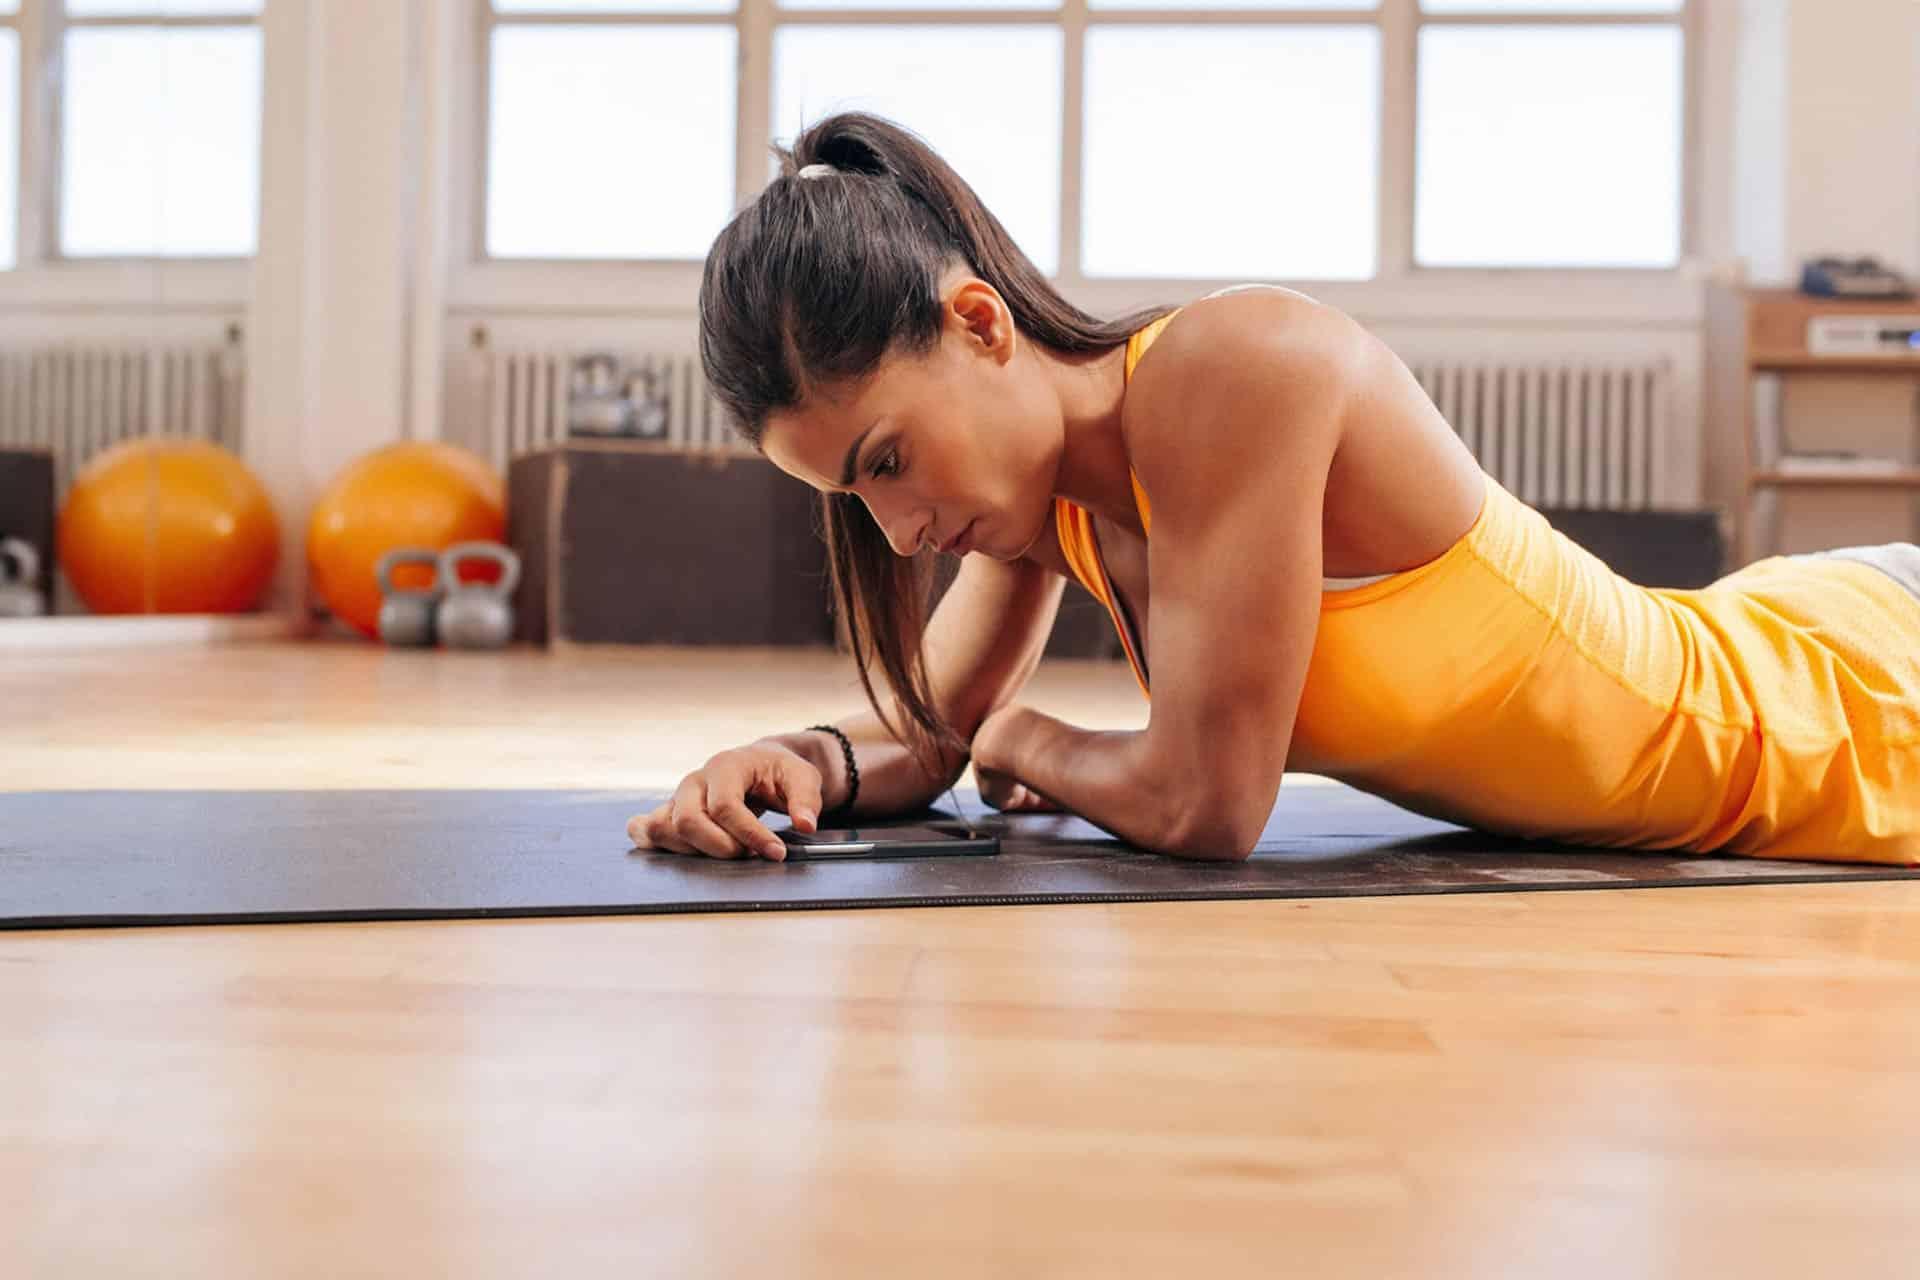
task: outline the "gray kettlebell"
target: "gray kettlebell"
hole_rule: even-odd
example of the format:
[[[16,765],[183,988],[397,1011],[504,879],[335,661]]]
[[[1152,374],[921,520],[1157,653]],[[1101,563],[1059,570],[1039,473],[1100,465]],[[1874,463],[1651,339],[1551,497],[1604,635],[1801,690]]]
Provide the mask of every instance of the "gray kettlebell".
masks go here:
[[[443,592],[445,579],[440,570],[440,559],[436,552],[423,548],[396,548],[385,553],[377,563],[376,574],[384,598],[378,618],[378,631],[383,641],[394,646],[431,646],[435,638],[435,613]],[[393,571],[402,564],[423,564],[433,571],[434,578],[426,589],[401,589],[393,581]]]
[[[510,641],[514,623],[510,599],[520,577],[520,558],[509,548],[494,542],[467,542],[448,547],[440,556],[440,574],[447,593],[437,615],[440,640],[447,646],[461,648],[500,648]],[[498,583],[463,582],[458,578],[458,565],[469,560],[492,560],[502,567]]]
[[[18,538],[9,537],[0,540],[0,617],[13,618],[38,617],[46,611],[38,584],[41,559],[32,544]]]

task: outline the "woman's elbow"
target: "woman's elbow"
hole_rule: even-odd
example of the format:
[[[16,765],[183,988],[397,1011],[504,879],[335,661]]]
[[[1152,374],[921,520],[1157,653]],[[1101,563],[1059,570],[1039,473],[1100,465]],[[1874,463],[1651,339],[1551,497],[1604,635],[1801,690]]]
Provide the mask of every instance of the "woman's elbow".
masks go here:
[[[1195,825],[1164,843],[1162,851],[1172,856],[1194,861],[1238,862],[1247,860],[1257,845],[1265,824],[1255,827],[1215,824]]]

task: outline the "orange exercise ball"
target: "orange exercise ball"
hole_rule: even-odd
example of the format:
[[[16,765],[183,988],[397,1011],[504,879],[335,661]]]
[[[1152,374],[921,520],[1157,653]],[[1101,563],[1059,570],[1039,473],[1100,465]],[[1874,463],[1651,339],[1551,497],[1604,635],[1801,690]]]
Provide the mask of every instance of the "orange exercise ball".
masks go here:
[[[233,453],[208,441],[155,437],[127,441],[97,455],[79,471],[61,508],[57,525],[57,555],[70,583],[95,614],[160,613],[232,613],[253,609],[269,584],[279,555],[279,528],[263,485]]]
[[[312,585],[333,615],[368,637],[375,637],[382,599],[376,575],[377,562],[389,550],[408,546],[439,551],[459,541],[504,541],[505,489],[499,474],[478,455],[459,447],[437,443],[397,443],[374,451],[349,464],[329,486],[312,512],[307,535],[307,551]],[[396,584],[405,587],[426,581],[426,566],[397,569]]]

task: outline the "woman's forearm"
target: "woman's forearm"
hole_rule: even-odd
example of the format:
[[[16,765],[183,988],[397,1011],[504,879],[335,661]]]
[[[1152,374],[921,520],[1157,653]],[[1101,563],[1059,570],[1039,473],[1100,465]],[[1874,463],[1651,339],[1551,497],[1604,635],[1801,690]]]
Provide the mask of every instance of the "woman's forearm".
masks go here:
[[[948,753],[945,760],[951,772],[939,778],[929,776],[907,748],[892,735],[874,712],[869,710],[833,722],[851,741],[861,784],[851,815],[875,817],[918,810],[929,804],[959,779],[968,759]],[[824,811],[836,809],[844,802],[851,787],[841,742],[828,733],[804,730],[769,736],[766,740],[788,747],[815,765],[822,776]],[[897,708],[892,713],[896,723],[903,723],[905,718]],[[968,726],[956,725],[956,729],[966,733]]]
[[[1006,732],[991,734],[988,759],[982,760],[976,751],[976,765],[1005,773],[1065,809],[1143,849],[1183,856],[1179,826],[1185,815],[1166,788],[1154,784],[1144,763],[1145,731],[1089,731],[1023,707]]]

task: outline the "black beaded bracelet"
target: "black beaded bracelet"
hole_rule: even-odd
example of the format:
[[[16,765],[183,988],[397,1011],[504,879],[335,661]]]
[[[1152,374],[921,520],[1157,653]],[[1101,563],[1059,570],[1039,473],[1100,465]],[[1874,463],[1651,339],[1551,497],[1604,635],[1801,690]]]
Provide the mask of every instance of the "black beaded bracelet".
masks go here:
[[[821,724],[808,727],[808,731],[820,730],[830,733],[839,739],[845,759],[850,779],[850,788],[846,800],[831,811],[832,816],[850,812],[858,793],[859,787],[859,775],[851,742],[841,729],[829,724]],[[824,821],[828,814],[822,814],[819,821]]]

